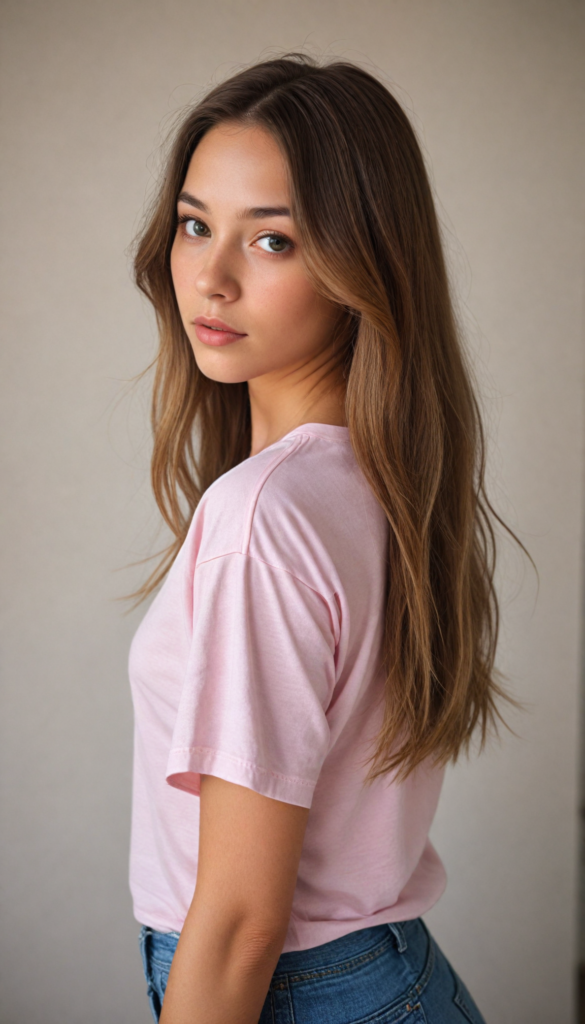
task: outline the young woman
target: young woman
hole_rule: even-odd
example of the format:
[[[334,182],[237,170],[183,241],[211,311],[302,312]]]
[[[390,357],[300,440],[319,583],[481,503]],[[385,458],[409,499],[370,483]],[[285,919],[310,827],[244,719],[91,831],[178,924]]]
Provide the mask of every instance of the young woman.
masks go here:
[[[495,725],[503,692],[493,668],[498,622],[495,592],[493,511],[484,493],[484,435],[452,311],[437,221],[421,152],[404,111],[380,81],[341,60],[322,66],[299,54],[251,66],[216,88],[184,118],[175,137],[158,197],[138,243],[135,279],[155,307],[161,337],[154,392],[152,479],[157,502],[176,539],[141,592],[144,597],[165,580],[132,642],[130,673],[136,717],[131,885],[153,1017],[165,1024],[481,1023],[481,1013],[421,919],[445,889],[445,870],[428,838],[446,764]]]

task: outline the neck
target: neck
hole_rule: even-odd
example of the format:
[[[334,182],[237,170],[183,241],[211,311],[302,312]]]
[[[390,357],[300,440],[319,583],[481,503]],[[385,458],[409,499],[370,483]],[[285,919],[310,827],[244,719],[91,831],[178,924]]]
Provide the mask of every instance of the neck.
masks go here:
[[[319,389],[313,380],[302,381],[305,387],[290,385],[290,381],[270,382],[256,379],[248,382],[252,431],[250,456],[254,455],[275,442],[292,430],[307,422],[347,426],[345,414],[345,387],[339,384]]]

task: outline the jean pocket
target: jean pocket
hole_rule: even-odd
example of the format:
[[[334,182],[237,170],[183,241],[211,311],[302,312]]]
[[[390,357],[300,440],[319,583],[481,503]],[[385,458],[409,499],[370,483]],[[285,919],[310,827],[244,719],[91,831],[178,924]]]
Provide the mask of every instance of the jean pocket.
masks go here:
[[[168,982],[170,970],[170,965],[168,964],[162,963],[153,958],[152,963],[152,977],[153,985],[162,1004],[162,1002]]]
[[[389,1011],[385,1014],[372,1016],[370,1013],[367,1018],[363,1018],[363,1024],[427,1024],[427,1018],[420,1002],[416,1002],[414,999],[410,999],[401,1005]],[[362,1024],[361,1020],[355,1024]]]
[[[453,976],[455,987],[455,995],[453,1000],[455,1004],[470,1024],[487,1024],[476,1005],[464,983],[451,966],[450,968]]]

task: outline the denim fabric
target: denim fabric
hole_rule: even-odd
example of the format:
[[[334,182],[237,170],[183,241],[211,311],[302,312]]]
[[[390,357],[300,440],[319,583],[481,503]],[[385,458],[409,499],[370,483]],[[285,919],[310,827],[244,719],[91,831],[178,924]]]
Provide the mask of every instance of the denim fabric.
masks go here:
[[[327,943],[309,949],[281,954],[274,972],[258,1024],[412,1024],[486,1024],[467,989],[444,955],[421,918],[413,920],[361,929]],[[176,932],[162,933],[143,926],[140,935],[140,943],[150,1005],[154,1020],[158,1022],[172,958],[180,935]]]

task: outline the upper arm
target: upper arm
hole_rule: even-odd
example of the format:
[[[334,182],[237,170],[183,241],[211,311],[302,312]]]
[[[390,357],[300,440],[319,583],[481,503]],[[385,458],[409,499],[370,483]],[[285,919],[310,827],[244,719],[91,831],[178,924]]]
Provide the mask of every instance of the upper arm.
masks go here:
[[[246,950],[263,943],[273,951],[286,934],[309,811],[319,775],[331,742],[327,708],[335,683],[335,641],[328,601],[290,572],[235,552],[196,566],[194,586],[193,640],[173,735],[166,776],[170,784],[200,795],[199,857],[196,888],[189,919],[198,935],[210,935],[224,955],[241,922],[245,922]]]
[[[336,683],[336,647],[329,600],[287,571],[235,551],[197,566],[194,580],[193,635],[176,718],[166,772],[168,783],[199,795],[201,775],[216,776],[278,801],[309,808],[331,740],[327,711]]]
[[[309,809],[262,795],[248,788],[211,775],[201,775],[199,857],[194,901],[197,916],[210,914],[210,919],[221,919],[244,924],[254,934],[274,942],[284,941],[289,919]]]

